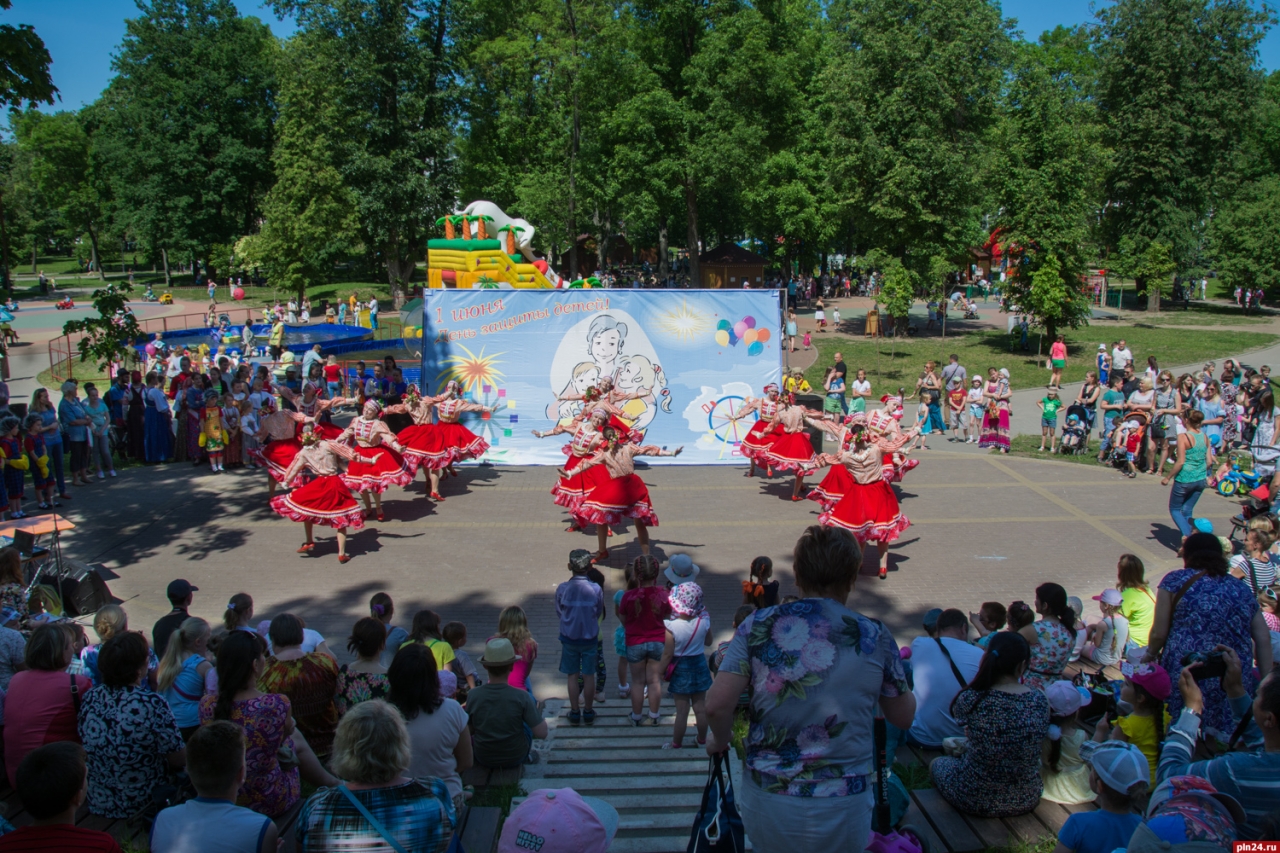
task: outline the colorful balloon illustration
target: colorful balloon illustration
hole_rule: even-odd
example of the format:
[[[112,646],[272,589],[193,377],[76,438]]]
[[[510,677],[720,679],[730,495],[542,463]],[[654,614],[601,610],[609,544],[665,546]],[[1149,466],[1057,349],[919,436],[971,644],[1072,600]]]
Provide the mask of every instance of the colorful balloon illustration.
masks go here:
[[[755,328],[756,324],[755,317],[748,315],[742,321],[747,328]]]
[[[763,343],[770,340],[771,334],[769,328],[761,328],[757,330],[757,341]]]
[[[757,340],[756,342],[750,344],[747,350],[747,354],[750,356],[757,356],[762,353],[764,348],[762,343]]]
[[[757,330],[753,328],[748,328],[743,336],[743,340],[750,345],[756,343],[758,336]]]
[[[771,332],[766,328],[757,328],[757,321],[753,316],[747,315],[735,323],[725,319],[719,320],[716,325],[715,340],[721,346],[736,346],[739,341],[745,342],[747,346],[747,352],[749,356],[759,356],[764,350],[763,344],[771,339]]]
[[[718,329],[715,334],[715,339],[718,345],[723,346],[729,345],[730,339],[730,333],[723,329]]]

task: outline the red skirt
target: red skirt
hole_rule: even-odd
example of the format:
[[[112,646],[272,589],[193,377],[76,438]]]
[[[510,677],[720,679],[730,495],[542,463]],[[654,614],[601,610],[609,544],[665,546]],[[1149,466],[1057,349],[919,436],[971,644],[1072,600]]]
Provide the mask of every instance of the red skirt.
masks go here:
[[[769,421],[762,419],[757,419],[739,444],[739,451],[743,456],[754,460],[757,456],[765,451],[774,436],[774,433]]]
[[[766,448],[756,459],[757,463],[764,461],[775,469],[800,471],[813,468],[817,459],[808,434],[802,431],[794,433],[781,432],[773,437]]]
[[[621,478],[608,478],[594,487],[571,513],[579,524],[617,524],[626,518],[631,518],[650,526],[658,526],[658,519],[653,510],[647,488],[639,476],[631,474]],[[589,469],[588,474],[596,469]]]
[[[855,483],[853,477],[842,464],[833,464],[823,480],[807,494],[807,498],[820,504],[824,511],[829,511],[851,490]]]
[[[900,465],[894,463],[893,454],[883,454],[882,467],[883,475],[886,481],[890,483],[902,481],[905,473],[913,469],[920,464],[920,460],[916,459],[905,459]]]
[[[445,423],[412,425],[403,429],[396,438],[405,449],[404,455],[415,471],[418,466],[439,470],[447,467],[455,462],[478,457],[484,454],[490,446],[487,441],[473,433],[460,423]]]
[[[596,465],[583,472],[573,472],[569,477],[561,477],[551,491],[554,504],[573,510],[598,486],[611,480],[607,470],[603,465]],[[576,465],[581,461],[581,457],[571,456],[565,467]]]
[[[412,482],[414,473],[403,457],[396,451],[386,446],[368,447],[358,445],[352,448],[357,456],[349,463],[346,473],[341,476],[343,481],[352,491],[382,493],[392,485],[404,486]],[[382,454],[376,461],[371,461],[376,454]]]
[[[841,527],[853,533],[860,543],[873,542],[891,542],[910,526],[910,522],[902,513],[892,489],[883,479],[871,484],[852,483],[850,489],[831,511],[822,513],[819,517],[819,523],[825,526]]]
[[[357,529],[363,527],[364,521],[361,506],[338,475],[320,477],[305,485],[274,497],[271,501],[271,508],[280,515],[298,522],[309,522],[338,529],[349,528]]]
[[[276,439],[250,452],[252,456],[265,466],[270,477],[278,482],[283,482],[285,474],[302,447],[301,442],[296,439]]]
[[[342,428],[329,423],[318,422],[312,425],[313,432],[321,438],[325,440],[333,441],[343,434],[344,430]]]

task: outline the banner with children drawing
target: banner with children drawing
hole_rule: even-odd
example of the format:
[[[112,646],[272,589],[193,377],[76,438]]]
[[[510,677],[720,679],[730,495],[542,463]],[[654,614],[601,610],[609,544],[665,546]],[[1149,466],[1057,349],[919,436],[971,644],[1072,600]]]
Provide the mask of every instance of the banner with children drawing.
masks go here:
[[[460,382],[467,398],[493,411],[468,414],[463,422],[492,445],[483,461],[506,464],[562,465],[566,458],[561,449],[573,432],[539,439],[531,434],[561,424],[571,429],[586,404],[581,398],[604,379],[612,379],[623,423],[642,434],[641,443],[686,448],[676,464],[740,463],[739,443],[754,421],[754,413],[738,416],[748,398],[761,396],[764,385],[780,382],[782,354],[778,290],[472,290],[428,289],[423,312],[423,393],[436,395],[451,378]]]

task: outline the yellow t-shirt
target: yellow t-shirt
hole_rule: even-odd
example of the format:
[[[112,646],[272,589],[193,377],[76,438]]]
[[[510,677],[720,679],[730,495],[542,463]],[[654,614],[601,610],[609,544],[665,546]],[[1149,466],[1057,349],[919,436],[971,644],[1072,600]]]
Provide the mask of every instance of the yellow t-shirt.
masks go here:
[[[1121,592],[1122,599],[1121,614],[1128,620],[1130,636],[1134,643],[1145,648],[1149,643],[1149,633],[1153,623],[1155,608],[1155,602],[1152,594],[1138,588],[1128,588]]]
[[[1150,766],[1151,779],[1156,779],[1158,753],[1157,749],[1158,743],[1154,716],[1141,716],[1133,714],[1117,718],[1116,726],[1126,735],[1129,742],[1138,747],[1147,758]],[[1168,711],[1164,711],[1164,730],[1167,735],[1171,720]]]
[[[436,660],[438,670],[441,671],[445,670],[449,663],[457,658],[452,647],[449,643],[442,640],[428,639],[424,643],[431,651]],[[401,649],[418,641],[409,640],[401,645]]]

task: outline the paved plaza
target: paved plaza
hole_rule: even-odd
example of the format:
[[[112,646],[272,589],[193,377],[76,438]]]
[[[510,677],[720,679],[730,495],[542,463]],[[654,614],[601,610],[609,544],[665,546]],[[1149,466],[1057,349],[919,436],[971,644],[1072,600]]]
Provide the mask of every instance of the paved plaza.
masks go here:
[[[550,499],[554,469],[469,466],[444,484],[445,504],[427,502],[421,477],[409,489],[394,489],[386,495],[387,522],[374,522],[350,538],[351,563],[339,565],[332,531],[319,529],[316,556],[296,555],[303,527],[274,515],[267,506],[265,473],[242,471],[218,476],[184,463],[127,470],[119,478],[76,490],[67,514],[79,527],[63,539],[67,556],[107,566],[111,593],[125,601],[133,627],[146,629],[168,609],[163,592],[169,580],[183,576],[199,587],[193,612],[216,623],[230,594],[247,590],[266,619],[286,609],[303,615],[345,660],[345,637],[375,591],[387,590],[397,603],[397,623],[407,625],[416,610],[429,608],[470,627],[468,647],[479,651],[503,607],[517,603],[526,610],[543,655],[533,678],[540,697],[556,695],[558,649],[553,588],[567,577],[566,557],[571,548],[594,548],[595,535],[563,532],[568,518]],[[975,610],[984,599],[1033,601],[1035,585],[1053,579],[1094,607],[1089,597],[1114,582],[1116,557],[1127,551],[1140,555],[1155,578],[1173,566],[1176,535],[1166,512],[1168,491],[1148,475],[1131,482],[1108,469],[937,448],[916,453],[923,461],[898,488],[912,525],[893,549],[888,580],[863,573],[850,600],[854,608],[884,620],[903,642],[918,633],[921,614],[933,605]],[[773,558],[783,594],[794,593],[789,553],[799,533],[818,518],[814,501],[790,502],[790,479],[746,479],[744,468],[665,466],[641,470],[662,523],[654,533],[653,552],[661,559],[683,550],[699,564],[718,640],[727,636],[750,560],[761,553]],[[606,572],[608,598],[622,583],[621,567],[639,553],[630,525],[613,537]],[[1207,492],[1199,511],[1224,532],[1236,504]],[[616,623],[611,611],[604,627],[611,633]]]

